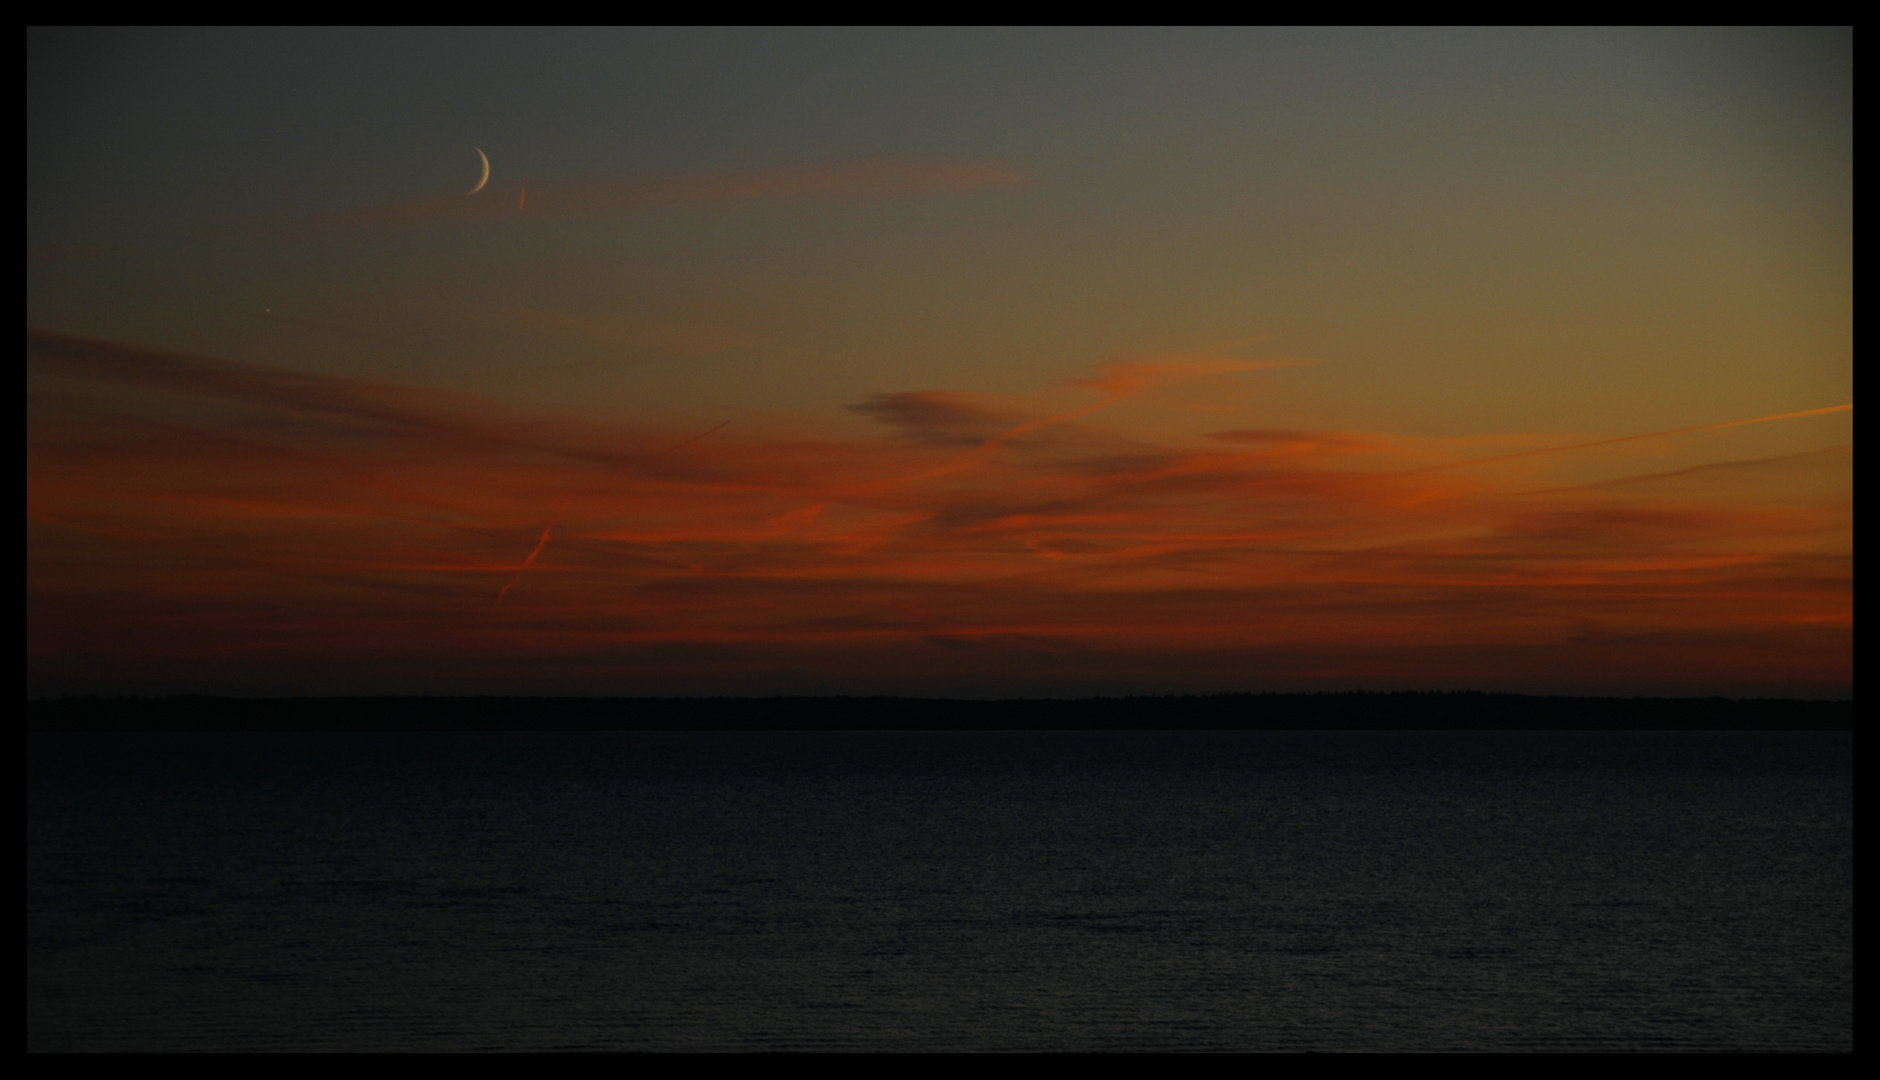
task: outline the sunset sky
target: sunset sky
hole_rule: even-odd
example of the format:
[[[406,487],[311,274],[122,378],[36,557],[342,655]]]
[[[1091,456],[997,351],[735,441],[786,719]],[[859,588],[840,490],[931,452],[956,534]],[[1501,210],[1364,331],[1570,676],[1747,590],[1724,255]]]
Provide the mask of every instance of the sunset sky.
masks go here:
[[[1852,31],[31,31],[28,36],[28,693],[918,694],[968,697],[1328,689],[1484,689],[1555,693],[1852,696]]]

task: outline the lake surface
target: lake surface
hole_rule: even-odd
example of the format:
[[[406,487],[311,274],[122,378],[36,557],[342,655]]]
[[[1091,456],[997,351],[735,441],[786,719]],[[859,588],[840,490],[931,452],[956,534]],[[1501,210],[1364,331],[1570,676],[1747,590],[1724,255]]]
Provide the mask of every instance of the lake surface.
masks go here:
[[[580,733],[29,735],[28,1050],[1852,1050],[1852,735],[1845,733]]]

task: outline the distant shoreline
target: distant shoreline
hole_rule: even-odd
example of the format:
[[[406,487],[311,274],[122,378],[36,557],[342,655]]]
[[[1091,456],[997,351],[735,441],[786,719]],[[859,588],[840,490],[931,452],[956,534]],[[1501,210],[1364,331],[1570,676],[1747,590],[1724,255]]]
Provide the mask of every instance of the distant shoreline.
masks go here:
[[[1538,696],[1479,692],[1343,692],[979,700],[895,697],[790,697],[646,698],[540,697],[317,697],[245,698],[183,695],[159,697],[64,697],[28,701],[29,732],[295,731],[659,731],[1168,730],[1484,730],[1791,730],[1852,731],[1853,701],[1767,699]]]

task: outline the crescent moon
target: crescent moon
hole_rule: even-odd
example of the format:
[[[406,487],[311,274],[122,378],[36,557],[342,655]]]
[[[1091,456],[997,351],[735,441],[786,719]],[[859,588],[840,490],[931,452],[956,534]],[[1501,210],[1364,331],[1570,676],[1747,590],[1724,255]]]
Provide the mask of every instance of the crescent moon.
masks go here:
[[[487,183],[490,175],[490,164],[488,158],[480,148],[475,148],[482,162],[482,171],[481,176],[476,186],[472,188],[468,194],[475,194],[481,191]]]

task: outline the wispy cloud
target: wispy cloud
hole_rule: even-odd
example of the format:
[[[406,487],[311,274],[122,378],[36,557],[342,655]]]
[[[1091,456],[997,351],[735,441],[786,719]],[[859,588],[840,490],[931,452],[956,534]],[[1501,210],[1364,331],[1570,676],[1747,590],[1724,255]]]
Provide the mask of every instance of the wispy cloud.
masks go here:
[[[351,228],[432,222],[518,219],[533,215],[559,216],[656,205],[932,195],[1023,186],[1031,181],[1024,172],[1004,164],[959,160],[888,158],[850,161],[818,162],[764,170],[659,175],[627,174],[570,178],[540,177],[494,182],[478,193],[438,192],[395,203],[324,215],[311,223],[318,228]]]
[[[90,245],[66,244],[35,245],[27,247],[27,261],[29,266],[44,265],[99,257],[104,254],[104,249]]]
[[[1335,685],[1497,685],[1544,689],[1830,688],[1851,686],[1851,449],[1743,461],[1552,491],[1507,488],[1470,470],[1419,472],[1431,449],[1367,432],[1236,430],[1171,442],[1106,424],[1108,406],[1161,380],[1221,378],[1226,370],[1149,364],[1101,370],[1073,390],[1086,400],[1054,411],[953,391],[884,393],[855,407],[885,425],[881,439],[715,427],[710,432],[624,427],[521,411],[462,396],[29,332],[29,670],[36,686],[80,685],[79,663],[112,663],[122,685],[235,685],[249,676],[336,689],[461,688],[657,692],[817,690],[1044,691]]]

